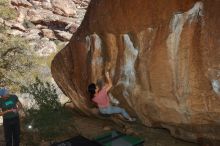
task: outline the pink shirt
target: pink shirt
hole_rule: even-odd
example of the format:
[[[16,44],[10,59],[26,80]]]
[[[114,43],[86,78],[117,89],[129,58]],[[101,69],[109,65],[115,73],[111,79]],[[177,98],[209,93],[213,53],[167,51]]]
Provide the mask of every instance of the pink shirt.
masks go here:
[[[107,92],[105,88],[104,88],[100,90],[97,94],[92,100],[93,101],[96,103],[97,103],[98,107],[103,108],[110,106],[109,105],[109,95],[108,97]]]

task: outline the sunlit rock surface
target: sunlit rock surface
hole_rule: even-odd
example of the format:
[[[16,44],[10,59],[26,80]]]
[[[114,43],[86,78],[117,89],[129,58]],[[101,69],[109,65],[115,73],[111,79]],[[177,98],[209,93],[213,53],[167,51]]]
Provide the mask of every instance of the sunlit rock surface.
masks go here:
[[[198,141],[202,139],[220,140],[220,35],[220,21],[219,16],[220,0],[205,1],[187,0],[189,1],[172,0],[168,1],[154,0],[92,0],[84,19],[80,27],[69,43],[55,58],[52,65],[52,74],[58,84],[62,89],[71,99],[76,108],[89,115],[91,106],[86,89],[87,85],[91,82],[96,82],[97,79],[104,78],[104,71],[110,71],[114,86],[111,92],[120,102],[120,106],[126,108],[131,114],[135,115],[147,126],[167,128],[176,137],[191,141]]]
[[[30,64],[31,69],[24,73],[20,74],[16,74],[13,70],[4,75],[5,77],[12,82],[17,83],[23,85],[28,85],[34,82],[36,75],[43,81],[48,82],[54,84],[54,81],[51,76],[50,65],[51,58],[67,43],[68,43],[73,34],[75,33],[81,23],[87,9],[90,0],[0,0],[1,6],[9,7],[6,4],[7,1],[11,8],[15,9],[11,13],[9,17],[4,17],[0,18],[0,39],[2,42],[2,37],[5,37],[6,34],[12,36],[16,36],[15,39],[21,38],[26,40],[28,48],[29,54],[34,58]],[[29,108],[35,105],[30,95],[23,95],[23,94],[16,93],[25,108]],[[66,106],[73,106],[70,104],[66,104],[69,99],[65,96],[55,84],[60,101],[60,102]],[[7,31],[2,34],[2,26],[6,26]],[[16,19],[10,20],[8,18],[15,15]],[[9,15],[7,10],[4,14],[0,14],[3,16]],[[2,124],[2,120],[0,117],[0,125]],[[3,144],[0,141],[0,146]],[[13,89],[9,91],[14,92]],[[10,89],[10,85],[8,88]],[[0,131],[1,134],[1,128]]]

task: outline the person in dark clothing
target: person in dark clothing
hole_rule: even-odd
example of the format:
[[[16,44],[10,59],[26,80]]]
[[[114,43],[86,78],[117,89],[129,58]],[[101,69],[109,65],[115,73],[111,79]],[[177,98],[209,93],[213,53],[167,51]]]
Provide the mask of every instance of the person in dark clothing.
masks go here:
[[[1,90],[0,88],[0,97],[1,95],[0,102],[0,107],[1,113],[0,111],[0,116],[3,116],[3,123],[6,146],[19,146],[20,140],[20,126],[19,115],[18,111],[22,108],[22,104],[21,103],[16,95],[11,95],[9,94],[7,89],[2,88]]]

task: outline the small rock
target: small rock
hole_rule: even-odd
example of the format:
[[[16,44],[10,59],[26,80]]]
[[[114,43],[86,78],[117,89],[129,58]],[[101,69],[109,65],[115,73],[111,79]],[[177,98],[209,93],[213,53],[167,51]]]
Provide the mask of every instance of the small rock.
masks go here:
[[[52,10],[52,6],[50,2],[46,1],[43,1],[42,3],[42,7],[45,9]]]
[[[108,126],[104,126],[103,129],[105,131],[110,131],[111,129],[112,128]]]
[[[48,38],[51,39],[55,39],[56,38],[53,31],[49,29],[42,29],[43,36]]]
[[[63,31],[57,30],[53,31],[55,32],[55,36],[60,40],[65,41],[69,41],[71,39],[72,35],[73,34]]]
[[[75,3],[71,0],[59,1],[61,0],[53,0],[52,3],[52,5],[54,9],[54,13],[61,14],[59,15],[69,16],[67,17],[71,16],[75,16],[76,14],[76,8]]]
[[[4,23],[4,19],[0,18],[0,23],[3,24]]]
[[[32,4],[30,3],[26,0],[11,0],[11,4],[14,5],[21,6],[32,7]]]
[[[131,128],[127,128],[129,129],[125,129],[125,133],[128,134],[134,134],[136,132]]]
[[[23,36],[25,34],[23,32],[18,30],[12,30],[14,29],[11,30],[8,32],[7,33],[14,36]]]

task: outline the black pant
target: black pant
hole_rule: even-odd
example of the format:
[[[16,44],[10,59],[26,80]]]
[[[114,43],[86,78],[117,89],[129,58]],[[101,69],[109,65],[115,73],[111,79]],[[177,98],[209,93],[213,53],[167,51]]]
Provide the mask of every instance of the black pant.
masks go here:
[[[16,118],[8,119],[3,119],[4,132],[5,136],[6,146],[19,146],[20,140],[20,126],[19,117],[14,117]]]

